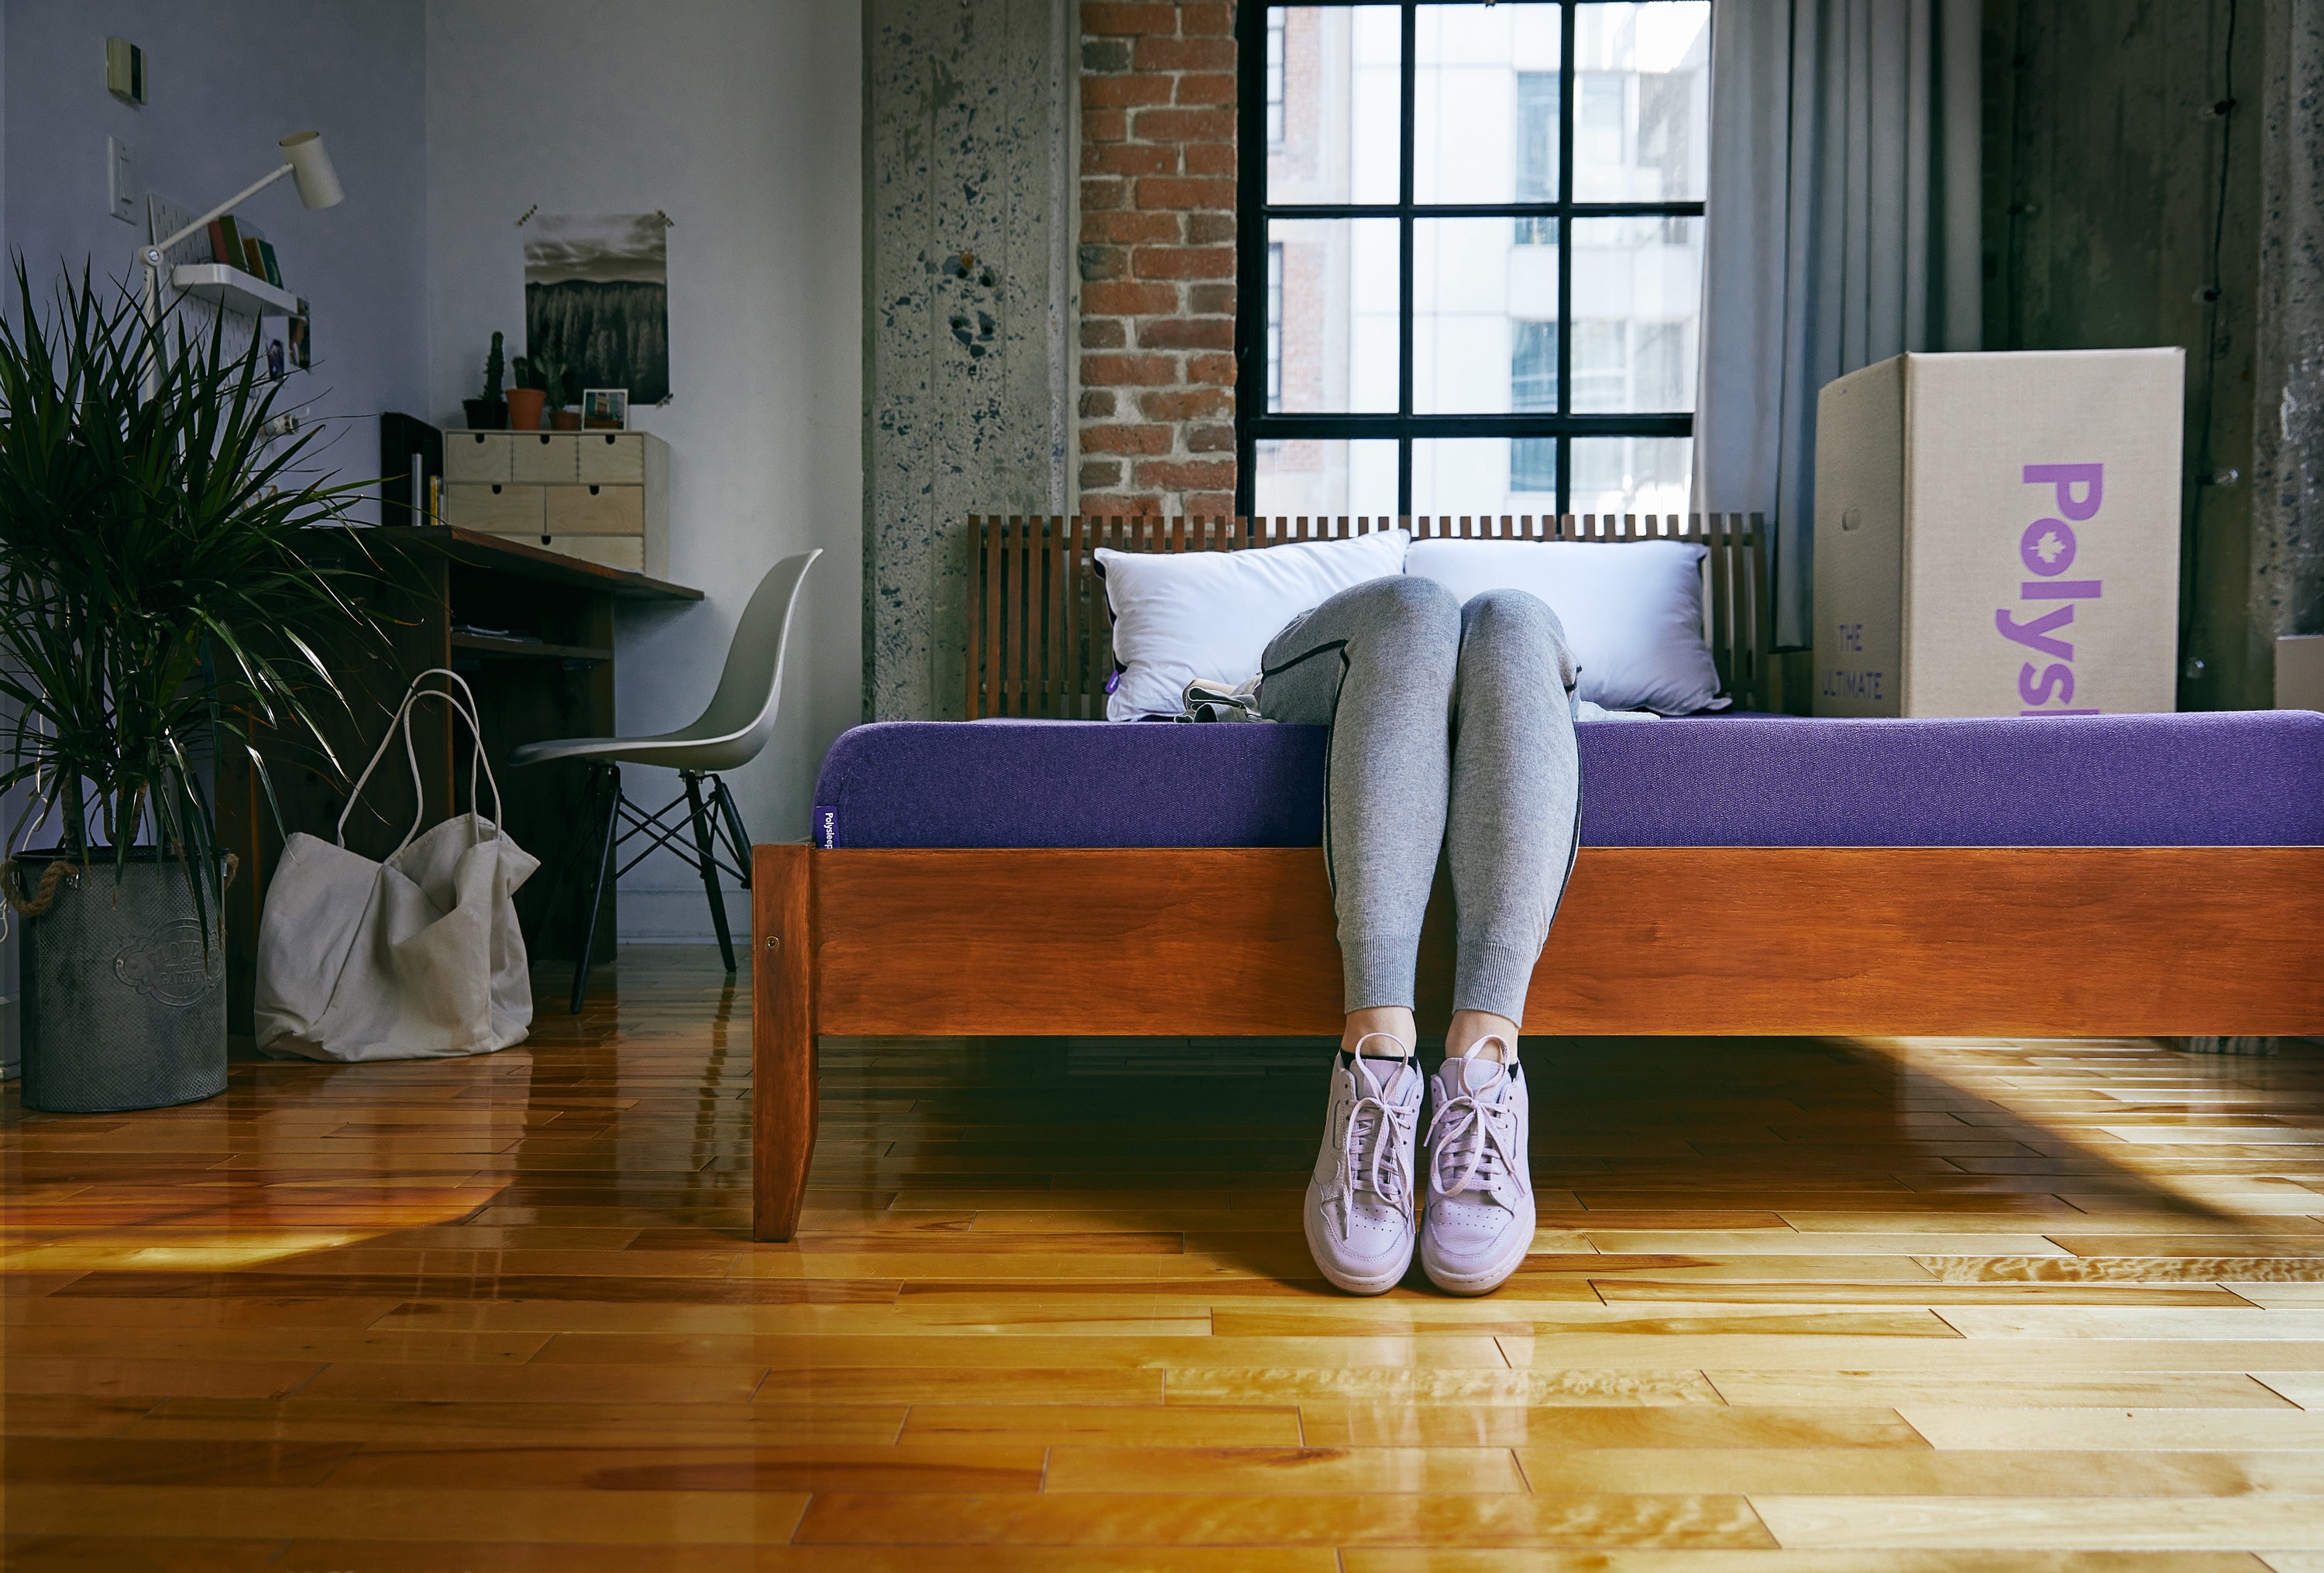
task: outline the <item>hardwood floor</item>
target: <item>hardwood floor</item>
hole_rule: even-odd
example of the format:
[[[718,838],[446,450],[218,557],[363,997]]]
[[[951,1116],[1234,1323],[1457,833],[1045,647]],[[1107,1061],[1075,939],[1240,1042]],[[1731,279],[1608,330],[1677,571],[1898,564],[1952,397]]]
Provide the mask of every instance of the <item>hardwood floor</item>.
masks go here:
[[[748,1241],[748,999],[696,952],[632,951],[583,1018],[546,1003],[530,1045],[481,1060],[353,1067],[244,1062],[211,1103],[129,1117],[46,1118],[5,1103],[0,1523],[10,1568],[303,1573],[788,1569],[1579,1570],[1631,1573],[2324,1569],[2324,1054],[2205,1059],[2136,1043],[1527,1040],[1542,1227],[1535,1256],[1500,1294],[1465,1302],[1408,1287],[1369,1302],[1329,1292],[1307,1262],[1296,1211],[1318,1129],[1323,1057],[1312,1045],[838,1040],[825,1045],[822,1139],[801,1239],[782,1246]]]

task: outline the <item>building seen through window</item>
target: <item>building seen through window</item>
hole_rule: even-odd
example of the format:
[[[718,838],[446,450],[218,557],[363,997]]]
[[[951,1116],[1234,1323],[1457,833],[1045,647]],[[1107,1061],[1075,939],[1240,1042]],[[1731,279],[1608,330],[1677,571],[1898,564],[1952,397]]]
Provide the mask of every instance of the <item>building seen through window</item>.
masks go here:
[[[1279,145],[1285,138],[1285,62],[1286,21],[1282,8],[1271,8],[1268,13],[1266,37],[1265,72],[1265,138],[1269,148]]]
[[[1684,512],[1690,484],[1706,151],[1710,0],[1504,0],[1498,5],[1381,2],[1265,7],[1267,98],[1247,109],[1243,172],[1246,387],[1242,423],[1244,505],[1258,514]]]
[[[1284,245],[1273,242],[1267,249],[1266,339],[1267,369],[1266,399],[1270,409],[1279,407],[1282,398],[1284,278]]]

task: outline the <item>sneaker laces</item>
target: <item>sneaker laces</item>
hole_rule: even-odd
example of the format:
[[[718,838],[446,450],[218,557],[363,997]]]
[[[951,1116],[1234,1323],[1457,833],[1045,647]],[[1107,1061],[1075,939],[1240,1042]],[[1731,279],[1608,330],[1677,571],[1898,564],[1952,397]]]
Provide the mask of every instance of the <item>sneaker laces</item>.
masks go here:
[[[1509,1083],[1508,1066],[1468,1057],[1446,1061],[1448,1067],[1457,1063],[1459,1093],[1445,1099],[1439,1107],[1427,1132],[1432,1185],[1442,1196],[1456,1196],[1472,1190],[1489,1194],[1497,1191],[1500,1181],[1510,1173],[1516,1145],[1516,1113],[1500,1098]],[[1494,1073],[1475,1086],[1471,1083],[1471,1069],[1480,1064],[1490,1064]]]
[[[1384,1095],[1411,1062],[1407,1057],[1395,1062],[1397,1068],[1383,1079],[1366,1068],[1361,1047],[1370,1035],[1358,1044],[1352,1059],[1359,1095],[1350,1111],[1342,1145],[1342,1168],[1349,1187],[1343,1204],[1352,1213],[1358,1191],[1368,1191],[1398,1210],[1409,1210],[1412,1185],[1403,1153],[1416,1122],[1416,1103],[1401,1106],[1388,1102]]]

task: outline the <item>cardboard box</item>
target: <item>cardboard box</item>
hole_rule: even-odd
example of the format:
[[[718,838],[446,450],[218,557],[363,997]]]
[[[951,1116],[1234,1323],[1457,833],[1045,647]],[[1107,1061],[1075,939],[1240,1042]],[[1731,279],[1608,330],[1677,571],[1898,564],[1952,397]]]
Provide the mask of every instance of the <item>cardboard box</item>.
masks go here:
[[[2181,349],[1901,355],[1831,382],[1819,394],[1814,552],[1814,713],[1833,716],[1950,716],[2165,712],[2175,709],[2184,353]]]

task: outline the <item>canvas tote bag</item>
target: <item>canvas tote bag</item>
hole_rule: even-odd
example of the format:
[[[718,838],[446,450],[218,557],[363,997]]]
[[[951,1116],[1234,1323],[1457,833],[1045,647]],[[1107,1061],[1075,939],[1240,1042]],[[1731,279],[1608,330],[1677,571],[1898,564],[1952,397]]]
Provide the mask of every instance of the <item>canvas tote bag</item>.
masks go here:
[[[346,1062],[461,1056],[496,1051],[524,1041],[533,1014],[528,959],[512,898],[539,864],[499,829],[501,797],[485,754],[473,695],[456,674],[433,668],[415,679],[339,819],[337,845],[302,832],[290,835],[268,888],[261,925],[254,1005],[257,1046],[268,1055]],[[419,834],[426,813],[410,723],[414,706],[430,698],[448,704],[475,736],[470,786],[471,810]],[[400,731],[419,801],[411,831],[383,863],[366,859],[344,847],[346,817]],[[478,765],[493,794],[493,814],[488,821],[474,812]],[[443,676],[457,692],[421,686],[433,676]]]

